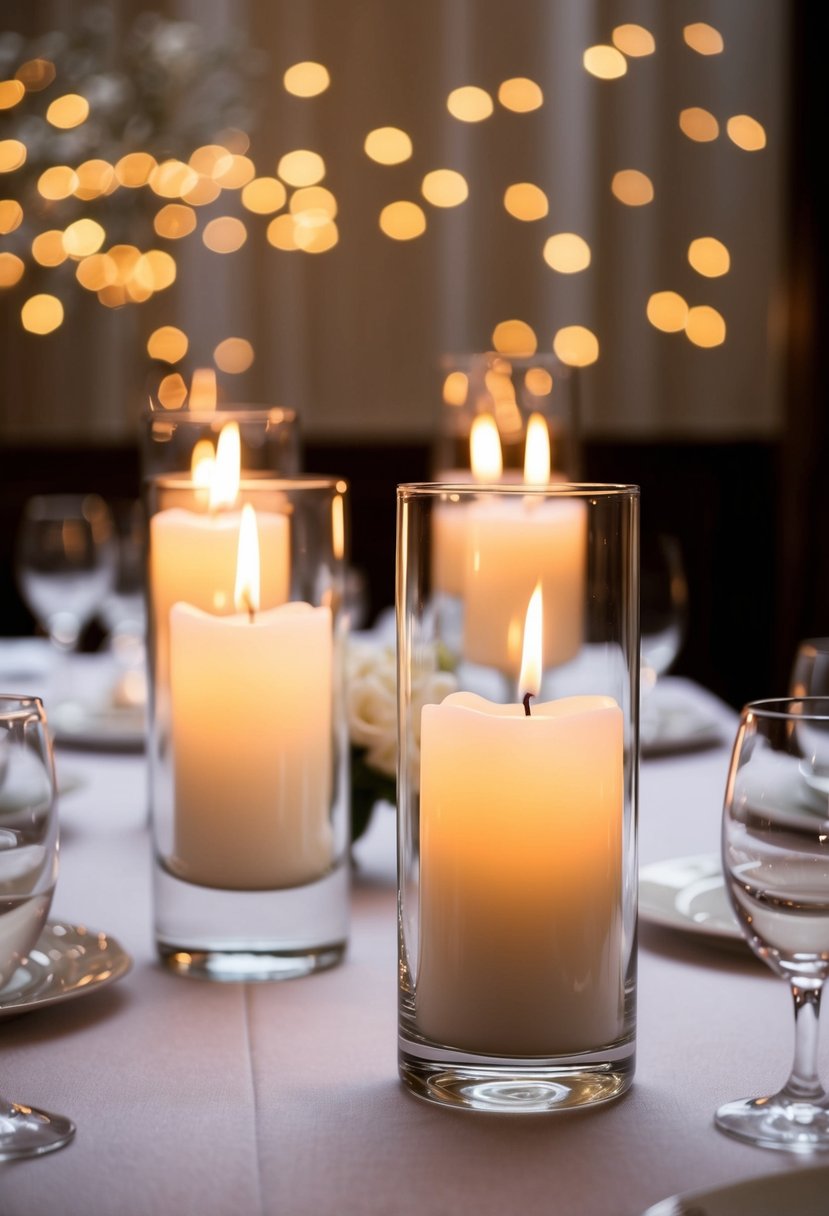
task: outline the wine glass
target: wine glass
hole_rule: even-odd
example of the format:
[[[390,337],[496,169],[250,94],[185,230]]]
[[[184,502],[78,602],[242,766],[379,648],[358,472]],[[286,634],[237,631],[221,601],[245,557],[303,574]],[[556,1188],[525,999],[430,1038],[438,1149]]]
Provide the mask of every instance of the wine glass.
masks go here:
[[[0,992],[36,942],[42,930],[51,903],[57,872],[58,830],[52,750],[42,703],[35,697],[0,695]],[[68,1119],[6,1100],[0,1094],[0,1161],[43,1154],[66,1145],[76,1130]]]
[[[669,670],[680,651],[686,632],[688,604],[688,590],[681,549],[676,537],[661,533],[643,537],[641,548],[640,594],[641,652],[642,680],[644,689],[652,687],[658,678]]]
[[[791,1076],[779,1094],[729,1102],[716,1112],[715,1123],[725,1133],[759,1146],[803,1153],[829,1149],[829,1097],[817,1075],[818,1018],[823,985],[829,973],[829,796],[819,777],[829,764],[829,698],[815,697],[758,701],[744,707],[733,751],[724,807],[722,847],[726,887],[743,934],[754,952],[792,987],[795,1017],[795,1052]]]

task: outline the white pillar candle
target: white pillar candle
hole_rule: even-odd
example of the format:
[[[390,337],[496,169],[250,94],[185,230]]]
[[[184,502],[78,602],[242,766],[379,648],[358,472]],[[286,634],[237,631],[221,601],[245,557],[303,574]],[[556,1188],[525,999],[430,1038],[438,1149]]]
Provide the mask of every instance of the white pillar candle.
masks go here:
[[[547,1056],[576,1052],[615,1041],[623,1031],[624,976],[622,932],[623,713],[611,697],[576,697],[534,706],[529,718],[521,705],[498,705],[462,691],[422,711],[420,821],[420,936],[416,996],[417,1025],[429,1039],[453,1047],[494,1055]]]
[[[176,603],[170,613],[172,735],[174,778],[174,842],[171,866],[179,877],[201,885],[229,889],[274,889],[302,885],[323,877],[333,861],[333,841],[330,820],[333,755],[332,722],[332,621],[330,609],[295,602],[257,613],[251,622],[248,613],[218,617],[185,603]]]

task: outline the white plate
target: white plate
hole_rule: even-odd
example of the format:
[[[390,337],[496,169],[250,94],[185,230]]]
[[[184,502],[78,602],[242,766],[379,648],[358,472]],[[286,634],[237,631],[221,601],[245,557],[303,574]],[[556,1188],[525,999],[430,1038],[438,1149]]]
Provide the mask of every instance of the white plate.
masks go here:
[[[132,965],[132,959],[112,936],[88,928],[49,920],[27,961],[19,967],[6,985],[0,991],[0,1020],[96,991],[118,980],[128,973]]]
[[[672,687],[664,691],[660,685],[643,699],[640,720],[640,753],[645,757],[665,756],[719,746],[725,741],[723,725],[706,706],[698,703],[689,697],[685,690]]]
[[[799,1216],[825,1216],[829,1210],[829,1166],[818,1168],[786,1172],[760,1177],[721,1187],[673,1197],[648,1208],[641,1216],[782,1216],[790,1213]]]
[[[75,704],[64,704],[47,709],[49,721],[56,744],[94,750],[125,751],[139,751],[143,749],[145,736],[145,716],[142,708],[109,706],[97,708]]]
[[[654,863],[641,868],[639,882],[639,913],[642,920],[660,926],[684,931],[714,939],[724,944],[743,943],[744,939],[733,915],[724,886],[719,855],[702,854]]]

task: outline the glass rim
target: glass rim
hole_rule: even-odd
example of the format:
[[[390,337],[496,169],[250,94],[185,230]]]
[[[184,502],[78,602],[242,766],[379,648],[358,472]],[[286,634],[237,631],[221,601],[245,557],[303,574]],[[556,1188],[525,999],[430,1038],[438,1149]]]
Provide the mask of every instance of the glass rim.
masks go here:
[[[144,408],[143,414],[144,420],[167,422],[180,425],[184,423],[205,426],[217,420],[235,420],[241,422],[260,422],[272,420],[276,422],[295,422],[298,418],[298,412],[295,408],[252,403],[242,403],[237,406],[222,407],[218,406],[212,410],[170,410],[148,406]]]
[[[284,491],[323,490],[332,490],[342,495],[350,491],[350,484],[346,478],[332,474],[321,474],[305,473],[288,476],[281,476],[269,470],[263,470],[260,476],[256,472],[250,473],[240,479],[239,490],[263,489]],[[182,471],[151,475],[145,480],[151,485],[161,489],[184,490],[205,490],[206,487],[196,484],[191,473]]]
[[[759,718],[778,720],[815,721],[829,721],[829,696],[791,696],[762,699],[747,703],[743,708],[741,718],[746,721],[752,716]],[[794,706],[803,706],[806,712],[796,710]]]
[[[42,698],[32,694],[0,693],[0,721],[6,720],[11,721],[16,720],[26,712],[34,710],[38,718],[45,720],[45,715]]]
[[[820,637],[810,637],[802,639],[798,644],[798,655],[806,647],[812,647],[818,654],[829,653],[829,636],[824,636]]]
[[[521,483],[482,483],[453,481],[449,482],[413,482],[397,484],[397,495],[400,500],[419,498],[439,498],[448,495],[473,495],[520,497],[603,498],[636,499],[640,494],[640,488],[637,484],[605,483],[554,482],[542,485],[528,485]]]

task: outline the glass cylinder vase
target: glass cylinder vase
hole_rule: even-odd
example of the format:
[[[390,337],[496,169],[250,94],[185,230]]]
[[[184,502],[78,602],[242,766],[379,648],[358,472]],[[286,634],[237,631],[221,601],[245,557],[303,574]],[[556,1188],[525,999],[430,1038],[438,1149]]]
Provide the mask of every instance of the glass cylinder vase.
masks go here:
[[[289,480],[244,476],[224,506],[210,505],[208,491],[189,477],[155,477],[148,485],[149,520],[150,796],[155,859],[155,932],[159,956],[172,970],[220,979],[267,979],[297,976],[337,963],[344,953],[348,927],[349,811],[342,677],[346,619],[342,610],[346,547],[346,483],[335,478],[307,476]],[[258,552],[258,577],[250,574],[250,545]]]
[[[218,440],[225,427],[232,423],[238,429],[241,469],[249,475],[294,476],[299,472],[299,431],[296,411],[287,408],[249,405],[241,405],[208,410],[168,410],[157,408],[147,411],[142,436],[141,461],[145,485],[155,477],[174,474],[190,474],[203,485],[207,480],[210,461],[215,459]]]
[[[542,486],[404,485],[398,488],[399,864],[399,1060],[402,1079],[416,1094],[433,1102],[482,1110],[528,1112],[582,1106],[614,1099],[631,1085],[635,1061],[636,847],[638,748],[638,491],[635,486],[561,485]],[[451,545],[458,605],[447,637],[436,548]]]

